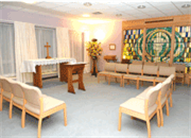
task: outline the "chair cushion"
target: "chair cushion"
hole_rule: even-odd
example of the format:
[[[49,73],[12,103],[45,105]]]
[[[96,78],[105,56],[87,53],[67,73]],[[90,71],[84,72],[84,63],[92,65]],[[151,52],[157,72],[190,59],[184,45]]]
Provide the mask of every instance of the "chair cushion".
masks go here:
[[[116,71],[119,72],[127,72],[128,64],[118,64],[120,63],[116,64]]]
[[[146,94],[150,89],[154,87],[155,86],[150,86],[141,93],[137,96],[135,97],[141,99],[146,99]]]
[[[45,112],[58,106],[64,103],[65,102],[51,97],[49,96],[44,95],[42,96],[43,98],[43,102],[44,110],[43,111]],[[25,105],[26,109],[27,109],[36,114],[40,114],[40,108],[38,106],[28,103]]]
[[[111,72],[110,74],[109,72],[109,75],[114,76],[122,77],[124,75],[120,73],[115,73]]]
[[[132,98],[130,99],[119,106],[133,111],[143,114],[145,114],[145,100],[136,98]],[[148,112],[149,116],[157,109],[157,105],[155,103],[155,105],[149,108]]]
[[[124,78],[137,78],[141,75],[139,75],[128,74],[124,75]]]
[[[164,96],[161,100],[161,105],[164,104],[167,98],[165,97]]]
[[[166,80],[166,78],[162,77],[156,77],[155,80],[158,81],[162,81],[162,82]]]
[[[9,99],[11,98],[11,92],[3,91],[3,96]]]
[[[102,71],[97,74],[106,75],[107,75],[111,72],[106,71]]]
[[[106,63],[105,66],[105,71],[109,71],[114,72],[115,71],[115,67],[116,63]]]
[[[20,105],[23,105],[23,99],[21,98],[15,97],[14,96],[12,100],[14,100],[12,101]]]
[[[157,77],[150,76],[147,76],[143,75],[142,77],[142,75],[138,77],[141,79],[153,80]]]

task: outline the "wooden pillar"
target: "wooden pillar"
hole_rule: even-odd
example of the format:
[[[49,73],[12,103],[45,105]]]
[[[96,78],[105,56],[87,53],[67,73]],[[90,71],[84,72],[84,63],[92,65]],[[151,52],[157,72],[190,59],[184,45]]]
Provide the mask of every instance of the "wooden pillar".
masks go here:
[[[172,28],[171,41],[171,46],[170,59],[169,64],[172,65],[173,64],[174,52],[175,36],[175,25],[173,25]]]
[[[142,55],[142,64],[145,60],[145,54],[146,40],[146,27],[144,27],[143,32],[143,43],[142,48],[143,50]]]
[[[42,72],[41,65],[38,66],[38,65],[34,68],[36,68],[36,73],[33,73],[33,85],[38,87],[41,88],[43,87],[42,80]]]

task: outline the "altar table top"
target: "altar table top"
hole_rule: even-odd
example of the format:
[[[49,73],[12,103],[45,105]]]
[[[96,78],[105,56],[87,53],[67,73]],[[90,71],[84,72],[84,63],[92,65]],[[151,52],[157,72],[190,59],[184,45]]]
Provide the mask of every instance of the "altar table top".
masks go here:
[[[63,63],[68,62],[72,64],[75,64],[76,63],[76,59],[72,58],[53,58],[49,59],[34,59],[24,60],[21,67],[21,72],[23,73],[28,72],[32,72],[36,73],[36,68],[35,70],[36,65],[49,65]]]

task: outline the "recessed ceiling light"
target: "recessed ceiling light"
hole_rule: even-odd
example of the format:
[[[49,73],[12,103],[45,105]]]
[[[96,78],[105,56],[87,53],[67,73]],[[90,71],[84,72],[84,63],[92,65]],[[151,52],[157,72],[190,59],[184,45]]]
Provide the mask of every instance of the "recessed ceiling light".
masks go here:
[[[27,1],[27,0],[22,2],[30,4],[33,4],[37,2],[35,1],[29,0]]]
[[[185,4],[180,7],[184,8],[188,8],[191,7],[191,5],[189,4]]]
[[[136,8],[141,9],[143,9],[147,7],[143,5],[140,5]]]
[[[86,17],[90,17],[90,15],[88,14],[84,14],[81,16]]]
[[[83,4],[84,6],[89,7],[93,5],[89,2],[87,2]]]
[[[118,17],[122,16],[122,14],[116,14],[117,18]]]

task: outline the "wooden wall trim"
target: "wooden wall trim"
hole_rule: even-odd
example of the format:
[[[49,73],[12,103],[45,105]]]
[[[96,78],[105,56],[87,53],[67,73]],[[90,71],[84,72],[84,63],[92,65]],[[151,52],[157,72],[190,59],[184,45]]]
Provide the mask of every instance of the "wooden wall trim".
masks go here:
[[[122,38],[121,61],[123,58],[123,52],[124,42],[123,44],[124,36],[124,30],[142,29],[144,29],[144,33],[146,33],[146,29],[160,27],[172,27],[171,44],[171,50],[172,52],[170,54],[170,64],[174,63],[173,62],[173,55],[174,47],[175,31],[175,27],[178,26],[191,26],[191,15],[189,14],[187,15],[180,15],[174,16],[160,17],[156,18],[142,19],[138,20],[124,21],[122,23]],[[155,21],[158,20],[170,20],[166,22],[160,22],[148,23],[144,23],[146,22],[150,22]],[[144,49],[145,49],[145,41],[143,38],[143,45]],[[143,53],[142,60],[144,60],[145,59],[144,52]],[[147,35],[145,34],[144,34],[145,36]],[[146,37],[142,37],[144,38]]]

